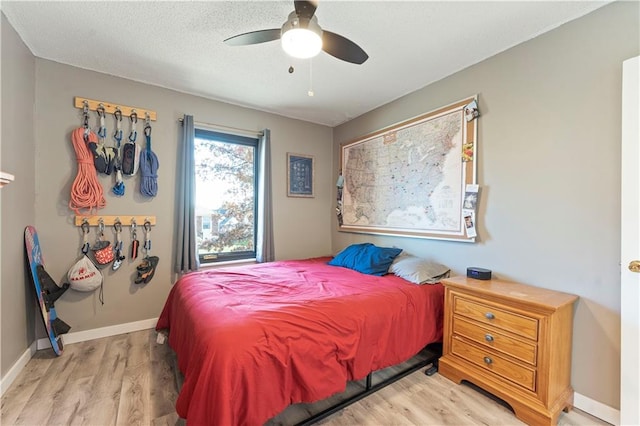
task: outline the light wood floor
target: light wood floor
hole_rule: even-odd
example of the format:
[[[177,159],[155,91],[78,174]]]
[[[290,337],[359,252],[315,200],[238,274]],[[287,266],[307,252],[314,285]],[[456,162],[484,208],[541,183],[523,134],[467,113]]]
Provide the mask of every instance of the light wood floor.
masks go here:
[[[43,425],[185,425],[175,412],[174,405],[177,396],[176,377],[173,370],[174,356],[167,344],[156,344],[156,334],[152,329],[65,346],[63,357],[56,357],[51,350],[38,351],[2,397],[0,425]],[[367,397],[318,423],[325,426],[354,425],[522,425],[508,408],[476,389],[465,385],[457,385],[437,374],[427,378],[422,369]],[[292,407],[268,422],[268,425],[286,425],[299,420],[301,415],[324,405],[320,402],[316,404],[301,404]],[[561,414],[559,425],[608,425],[578,410]],[[350,387],[357,388],[357,382]]]

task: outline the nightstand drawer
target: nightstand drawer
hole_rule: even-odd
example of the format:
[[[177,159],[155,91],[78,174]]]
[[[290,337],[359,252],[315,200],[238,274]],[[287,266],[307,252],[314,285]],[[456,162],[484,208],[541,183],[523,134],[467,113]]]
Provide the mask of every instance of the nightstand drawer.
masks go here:
[[[458,336],[453,336],[451,352],[456,355],[478,366],[484,370],[491,372],[509,380],[514,383],[527,389],[535,392],[535,371],[510,361],[498,355],[494,351],[482,349],[464,341]]]
[[[495,327],[487,327],[470,321],[458,316],[454,316],[453,321],[453,334],[462,336],[468,339],[506,354],[523,361],[533,366],[536,366],[536,361],[537,345],[516,339],[499,332]]]
[[[537,340],[538,334],[538,320],[533,318],[524,316],[491,306],[469,300],[456,295],[454,298],[454,304],[453,309],[454,313],[496,327],[533,340]]]

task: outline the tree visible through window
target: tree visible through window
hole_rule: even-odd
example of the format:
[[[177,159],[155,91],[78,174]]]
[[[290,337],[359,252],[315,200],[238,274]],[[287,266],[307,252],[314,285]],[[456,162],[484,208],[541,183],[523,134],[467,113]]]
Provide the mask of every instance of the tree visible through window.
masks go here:
[[[196,232],[198,251],[201,263],[240,259],[255,258],[257,197],[256,190],[257,169],[256,152],[258,139],[199,129],[195,131],[196,204]]]

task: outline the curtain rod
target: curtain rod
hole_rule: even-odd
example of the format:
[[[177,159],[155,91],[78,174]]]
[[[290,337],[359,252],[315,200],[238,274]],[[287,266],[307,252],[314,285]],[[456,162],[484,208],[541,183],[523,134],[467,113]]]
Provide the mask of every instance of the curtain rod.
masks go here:
[[[256,131],[239,128],[232,127],[209,123],[194,121],[194,125],[197,127],[207,127],[213,130],[225,131],[229,132],[242,133],[252,136],[263,136],[263,131]],[[178,120],[182,125],[183,121],[183,118],[179,118]]]

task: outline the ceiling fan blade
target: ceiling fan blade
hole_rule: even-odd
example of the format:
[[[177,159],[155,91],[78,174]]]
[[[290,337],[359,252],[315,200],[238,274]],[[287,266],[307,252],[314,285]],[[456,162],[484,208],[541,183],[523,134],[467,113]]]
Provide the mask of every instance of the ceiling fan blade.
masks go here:
[[[299,18],[306,18],[311,19],[316,11],[317,5],[317,1],[309,1],[295,0],[294,3],[296,13]]]
[[[355,43],[348,39],[335,33],[323,30],[322,36],[323,46],[322,50],[331,55],[339,59],[356,64],[363,64],[368,58],[367,53]]]
[[[225,43],[232,46],[247,45],[257,44],[272,41],[280,39],[281,35],[281,29],[279,28],[277,29],[271,29],[255,31],[237,35],[224,40],[224,44]]]

